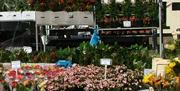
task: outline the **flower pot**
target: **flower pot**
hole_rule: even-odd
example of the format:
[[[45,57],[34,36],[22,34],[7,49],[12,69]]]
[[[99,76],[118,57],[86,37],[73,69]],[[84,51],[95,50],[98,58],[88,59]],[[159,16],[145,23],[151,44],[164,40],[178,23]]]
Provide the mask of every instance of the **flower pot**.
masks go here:
[[[110,15],[108,15],[108,14],[104,16],[104,23],[107,24],[111,22]]]

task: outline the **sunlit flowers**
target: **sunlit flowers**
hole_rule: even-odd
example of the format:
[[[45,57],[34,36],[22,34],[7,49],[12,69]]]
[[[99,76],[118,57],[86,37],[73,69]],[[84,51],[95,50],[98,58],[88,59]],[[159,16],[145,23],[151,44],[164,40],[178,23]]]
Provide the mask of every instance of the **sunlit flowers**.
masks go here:
[[[47,79],[50,79],[55,77],[58,76],[63,73],[63,68],[59,68],[59,67],[53,65],[49,66],[43,66],[43,67],[39,65],[23,65],[21,68],[17,69],[17,71],[13,69],[10,69],[6,71],[4,75],[5,77],[5,81],[11,85],[11,87],[15,88],[17,85],[24,84],[22,85],[26,86],[30,84],[32,84],[32,82],[35,82],[40,84],[40,80],[44,79],[43,80],[43,81]]]
[[[162,76],[157,76],[153,73],[152,73],[145,75],[143,79],[143,83],[144,83],[156,88],[161,88],[161,86],[165,88],[171,87],[170,86],[170,81],[166,78]]]
[[[155,75],[156,74],[149,74],[144,76],[143,81],[145,84],[150,83],[152,84],[152,80],[154,79]]]
[[[169,75],[176,75],[176,76],[180,74],[180,69],[179,71],[180,67],[180,60],[178,59],[174,60],[172,60],[168,65],[166,68],[166,74]]]

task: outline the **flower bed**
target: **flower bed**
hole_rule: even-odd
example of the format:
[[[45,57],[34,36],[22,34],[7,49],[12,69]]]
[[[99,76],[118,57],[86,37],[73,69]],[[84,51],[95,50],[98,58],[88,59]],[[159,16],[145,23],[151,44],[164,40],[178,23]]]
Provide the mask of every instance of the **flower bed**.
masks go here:
[[[66,90],[70,90],[77,89],[74,91],[81,90],[87,91],[102,90],[100,91],[109,90],[113,90],[117,89],[118,91],[121,90],[125,91],[126,90],[132,90],[136,89],[136,90],[140,89],[142,84],[141,79],[143,75],[141,71],[127,69],[127,67],[125,66],[113,66],[107,69],[107,78],[105,81],[104,76],[104,69],[105,68],[92,65],[84,66],[80,66],[78,65],[74,67],[70,68],[67,69],[54,66],[45,66],[43,67],[39,65],[29,66],[30,65],[26,65],[19,69],[18,68],[17,74],[15,70],[10,69],[4,72],[4,78],[5,80],[1,79],[1,80],[4,84],[8,84],[10,87],[14,88],[18,91],[20,91],[17,89],[21,89],[21,91],[32,91],[33,89],[37,91],[55,91]],[[3,85],[6,90],[10,88],[9,87],[5,87],[7,85]],[[22,90],[22,89],[26,89],[27,90]]]

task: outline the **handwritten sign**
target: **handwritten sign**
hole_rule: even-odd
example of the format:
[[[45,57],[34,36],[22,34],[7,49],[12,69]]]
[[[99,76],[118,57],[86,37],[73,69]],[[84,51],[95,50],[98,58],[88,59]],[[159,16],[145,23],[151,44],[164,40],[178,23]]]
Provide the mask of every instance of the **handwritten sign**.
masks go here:
[[[11,65],[12,69],[17,69],[21,67],[20,62],[21,64],[20,60],[16,61],[11,61]]]

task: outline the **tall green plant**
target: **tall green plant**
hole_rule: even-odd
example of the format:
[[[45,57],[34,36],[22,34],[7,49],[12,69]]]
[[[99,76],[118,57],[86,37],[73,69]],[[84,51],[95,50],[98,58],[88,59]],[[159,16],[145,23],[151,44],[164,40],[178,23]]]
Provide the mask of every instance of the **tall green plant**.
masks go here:
[[[87,42],[83,42],[83,44],[82,42],[77,50],[78,53],[75,54],[78,54],[79,62],[78,63],[82,65],[85,65],[92,64],[94,55],[94,51],[95,51],[93,47]]]
[[[129,18],[131,16],[132,6],[131,0],[125,0],[125,1],[122,6],[122,10],[124,15],[125,16]]]
[[[155,2],[155,0],[149,0],[149,1],[146,6],[147,6],[147,10],[146,10],[148,14],[152,20],[156,20],[158,17],[158,3]]]
[[[75,49],[74,48],[66,47],[68,48],[60,49],[57,51],[57,55],[59,59],[72,60],[74,55],[75,55]]]
[[[145,0],[135,0],[135,6],[133,7],[136,7],[132,9],[134,9],[135,16],[140,19],[143,17],[144,13],[144,9],[143,6],[144,8],[143,1]]]

